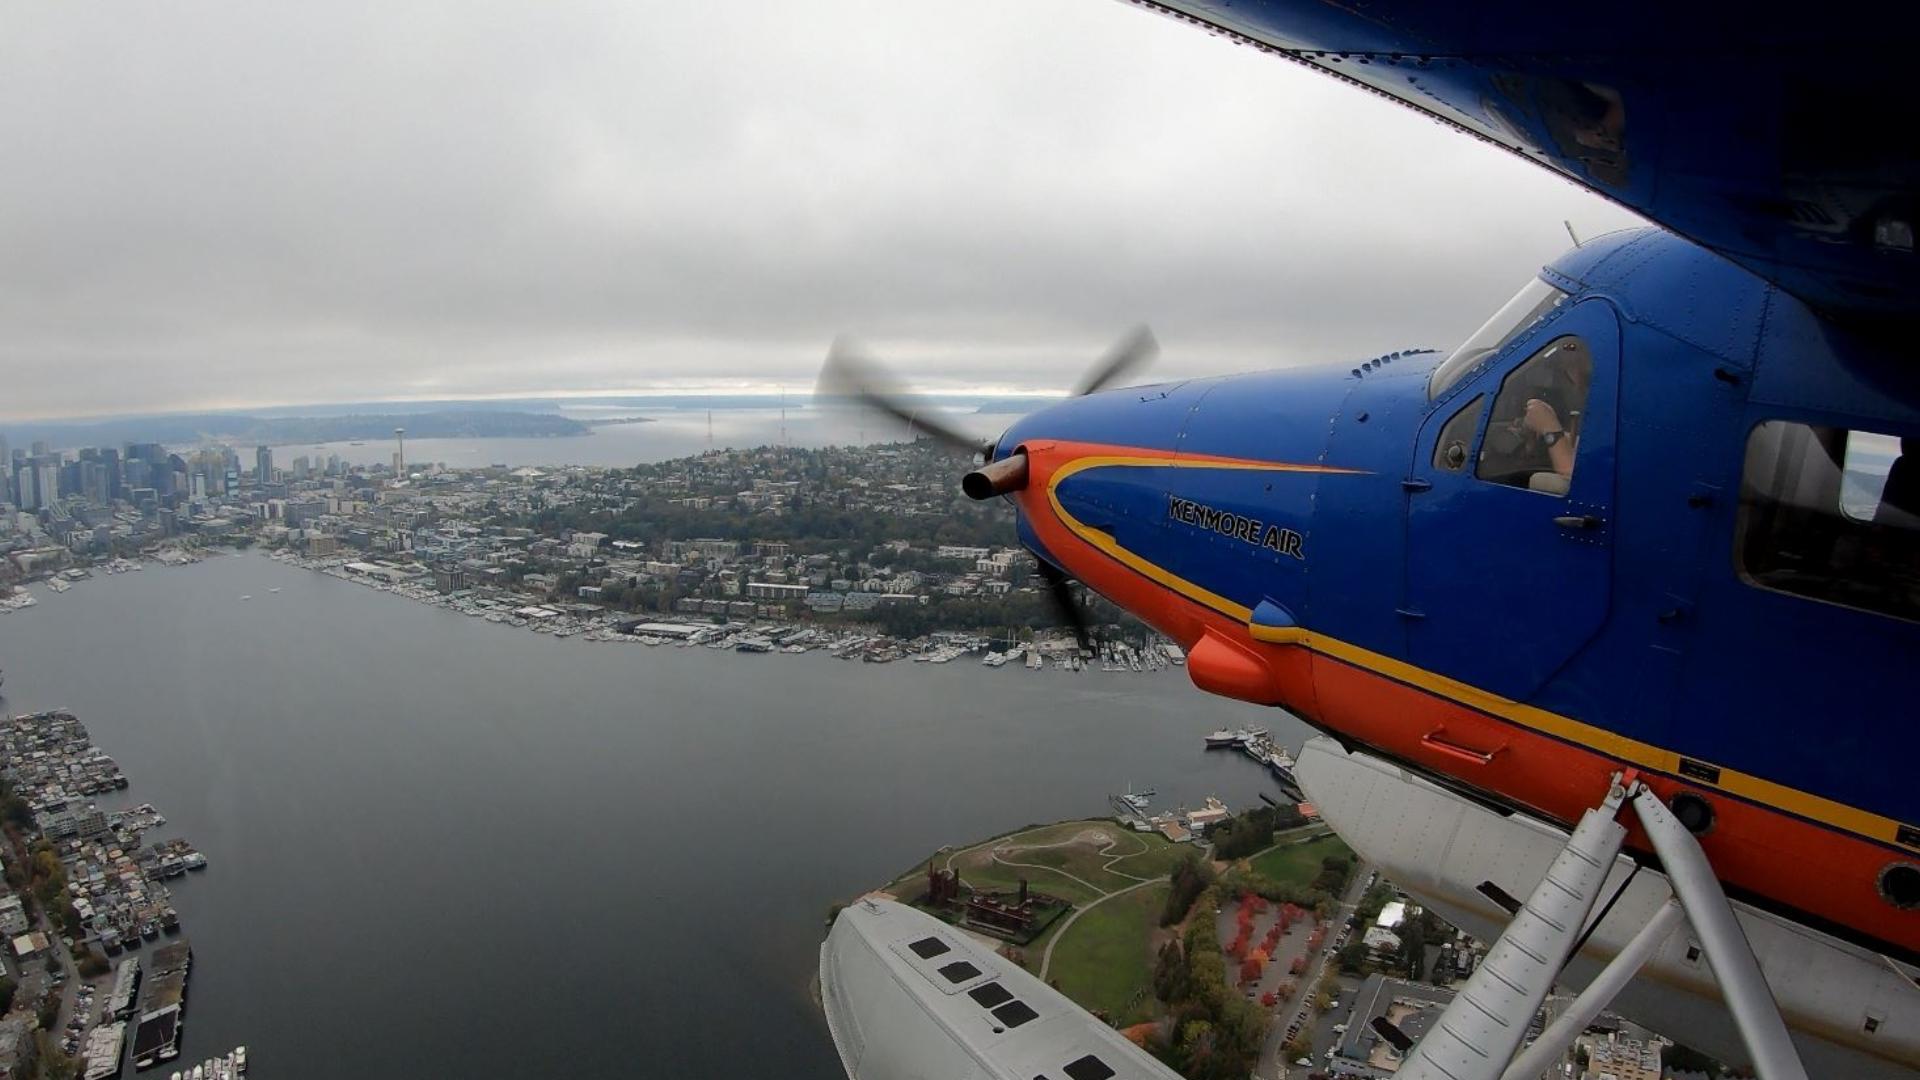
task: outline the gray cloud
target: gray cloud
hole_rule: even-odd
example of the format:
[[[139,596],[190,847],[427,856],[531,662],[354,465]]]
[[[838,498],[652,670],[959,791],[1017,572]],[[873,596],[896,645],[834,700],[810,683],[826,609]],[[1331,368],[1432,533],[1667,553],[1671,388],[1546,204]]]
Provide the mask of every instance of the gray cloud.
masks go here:
[[[1111,0],[959,2],[864,0],[764,5],[186,2],[148,5],[16,5],[0,51],[0,413],[29,416],[363,398],[752,385],[807,387],[830,338],[849,329],[927,386],[1059,387],[1127,325],[1148,319],[1164,342],[1164,370],[1185,373],[1348,356],[1463,337],[1535,267],[1566,247],[1563,218],[1592,233],[1633,219],[1563,181],[1356,90]]]

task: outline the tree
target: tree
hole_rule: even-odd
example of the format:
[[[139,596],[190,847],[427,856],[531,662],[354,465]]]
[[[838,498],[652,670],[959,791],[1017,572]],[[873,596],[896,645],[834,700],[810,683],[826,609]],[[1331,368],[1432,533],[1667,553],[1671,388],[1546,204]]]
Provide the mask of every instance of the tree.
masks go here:
[[[1341,971],[1347,974],[1362,974],[1366,969],[1369,958],[1365,945],[1359,941],[1351,941],[1341,948],[1338,955],[1338,964]]]
[[[46,1031],[36,1033],[39,1064],[37,1074],[40,1080],[71,1080],[78,1074],[78,1062],[63,1051],[55,1039]]]
[[[1303,1029],[1282,1044],[1282,1050],[1287,1059],[1294,1060],[1311,1055],[1311,1044],[1309,1040],[1307,1031]]]
[[[1161,926],[1173,925],[1185,919],[1195,900],[1213,884],[1214,875],[1210,864],[1196,853],[1190,851],[1172,871],[1168,897],[1160,919]]]
[[[1382,880],[1367,890],[1357,908],[1357,913],[1363,922],[1370,921],[1377,917],[1381,909],[1395,897],[1395,891],[1391,885]]]
[[[1408,922],[1403,929],[1403,937],[1400,958],[1410,978],[1416,982],[1424,978],[1426,962],[1425,950],[1426,940],[1425,927],[1421,921],[1416,919]]]

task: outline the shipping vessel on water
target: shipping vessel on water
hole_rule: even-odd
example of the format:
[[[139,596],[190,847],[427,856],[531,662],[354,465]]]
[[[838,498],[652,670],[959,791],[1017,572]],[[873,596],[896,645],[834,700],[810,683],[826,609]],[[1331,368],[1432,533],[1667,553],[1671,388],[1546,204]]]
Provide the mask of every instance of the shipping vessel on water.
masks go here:
[[[1293,772],[1295,762],[1287,750],[1272,740],[1269,728],[1251,726],[1234,731],[1218,730],[1204,737],[1206,749],[1236,749],[1268,770],[1291,798],[1301,798],[1301,791]]]

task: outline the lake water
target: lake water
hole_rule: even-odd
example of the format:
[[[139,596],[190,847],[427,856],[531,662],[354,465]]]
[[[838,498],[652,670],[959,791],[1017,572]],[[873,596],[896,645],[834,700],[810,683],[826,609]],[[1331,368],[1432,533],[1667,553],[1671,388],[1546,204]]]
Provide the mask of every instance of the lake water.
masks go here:
[[[176,901],[195,951],[184,1060],[247,1043],[259,1077],[636,1076],[839,1078],[839,1065],[808,992],[827,906],[890,879],[942,844],[973,841],[1028,823],[1104,813],[1107,792],[1156,785],[1166,806],[1216,793],[1239,808],[1273,785],[1245,758],[1202,750],[1204,732],[1260,721],[1297,746],[1305,731],[1284,715],[1202,695],[1180,670],[1145,675],[987,670],[976,663],[855,665],[822,655],[763,655],[566,641],[495,625],[249,555],[88,581],[0,620],[1,707],[14,713],[69,706],[133,781],[121,803],[149,801],[210,858],[211,869],[177,882]]]
[[[638,409],[619,407],[566,407],[559,412],[582,423],[610,417],[645,416],[651,422],[597,425],[588,435],[550,438],[423,439],[407,440],[407,458],[410,464],[437,463],[464,468],[501,464],[524,466],[586,465],[620,467],[702,453],[711,448],[748,448],[767,445],[806,447],[861,444],[902,439],[909,435],[905,424],[863,410],[791,408],[785,414],[770,408],[699,409]],[[321,464],[332,453],[353,464],[371,465],[389,463],[395,446],[391,441],[367,441],[358,446],[346,442],[277,447],[275,461],[282,469],[303,454]],[[990,439],[1012,423],[1014,414],[941,413],[941,418],[965,431]]]

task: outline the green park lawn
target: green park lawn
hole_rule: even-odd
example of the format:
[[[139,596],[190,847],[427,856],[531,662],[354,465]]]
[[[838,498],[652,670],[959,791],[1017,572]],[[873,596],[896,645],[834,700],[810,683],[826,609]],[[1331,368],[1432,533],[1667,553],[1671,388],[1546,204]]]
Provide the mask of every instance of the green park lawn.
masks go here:
[[[1076,1002],[1091,1010],[1099,1011],[1123,1026],[1150,1018],[1155,1005],[1151,990],[1154,956],[1149,946],[1169,889],[1165,883],[1156,883],[1104,901],[1083,914],[1058,940],[1047,977]],[[1042,940],[1030,952],[1036,965]]]
[[[1323,859],[1333,856],[1351,856],[1351,849],[1335,835],[1325,834],[1304,842],[1283,843],[1251,858],[1250,865],[1254,872],[1272,881],[1306,888],[1319,876]]]
[[[1188,850],[1156,834],[1139,834],[1110,821],[1081,820],[1021,831],[951,857],[964,882],[983,888],[1016,888],[1023,875],[1032,887],[1081,904],[1137,883],[1138,879],[1164,876]],[[891,884],[890,889],[903,896],[915,896],[922,889],[925,862]],[[934,857],[937,866],[947,866],[950,852]],[[994,848],[1008,847],[996,860]],[[1096,834],[1103,838],[1096,843],[1090,839]]]

